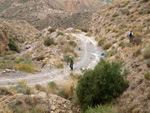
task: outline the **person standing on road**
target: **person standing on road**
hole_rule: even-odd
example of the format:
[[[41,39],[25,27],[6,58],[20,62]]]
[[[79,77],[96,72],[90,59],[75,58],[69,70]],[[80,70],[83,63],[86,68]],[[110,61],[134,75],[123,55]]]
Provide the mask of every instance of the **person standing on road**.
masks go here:
[[[73,66],[74,62],[72,56],[69,56],[70,62],[70,66],[71,70],[73,70]]]

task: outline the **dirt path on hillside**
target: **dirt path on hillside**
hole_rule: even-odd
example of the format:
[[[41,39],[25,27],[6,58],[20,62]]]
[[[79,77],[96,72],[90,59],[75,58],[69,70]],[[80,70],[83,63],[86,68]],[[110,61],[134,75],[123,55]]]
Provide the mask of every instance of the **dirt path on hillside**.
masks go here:
[[[34,74],[26,74],[22,73],[23,75],[22,77],[20,72],[19,76],[18,74],[8,77],[7,76],[1,77],[0,81],[0,85],[3,86],[9,86],[16,85],[19,83],[17,82],[24,79],[26,80],[28,85],[31,86],[35,86],[33,85],[39,84],[44,85],[51,81],[55,81],[56,83],[61,84],[67,79],[69,79],[70,74],[71,72],[69,66],[67,66],[62,69],[45,69],[41,70],[41,72]],[[87,69],[90,68],[94,68],[97,64],[100,58],[100,55],[102,51],[97,46],[97,44],[93,37],[88,37],[83,33],[79,34],[71,34],[81,41],[81,47],[80,58],[79,62],[75,62],[74,66],[74,70],[73,72],[81,73],[81,68]]]

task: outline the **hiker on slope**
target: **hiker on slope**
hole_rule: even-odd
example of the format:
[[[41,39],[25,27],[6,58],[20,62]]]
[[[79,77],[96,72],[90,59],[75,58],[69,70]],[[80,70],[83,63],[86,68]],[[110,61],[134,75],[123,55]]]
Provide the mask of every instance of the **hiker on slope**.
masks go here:
[[[133,32],[131,30],[129,33],[129,41],[132,42],[133,38]]]

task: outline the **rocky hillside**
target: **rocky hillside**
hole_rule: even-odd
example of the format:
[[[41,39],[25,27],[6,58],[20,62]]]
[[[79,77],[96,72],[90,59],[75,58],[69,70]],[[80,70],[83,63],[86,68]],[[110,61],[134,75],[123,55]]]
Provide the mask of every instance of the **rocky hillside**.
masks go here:
[[[91,33],[97,36],[97,41],[99,41],[99,45],[102,46],[105,51],[105,55],[108,60],[113,61],[118,61],[123,63],[124,64],[123,69],[126,73],[128,82],[129,80],[129,87],[118,99],[118,104],[120,112],[121,113],[149,113],[150,109],[150,82],[149,67],[150,59],[149,61],[150,55],[150,44],[149,46],[150,40],[150,0],[125,0],[121,1],[117,0],[116,1],[103,9],[94,14],[93,18],[92,23]],[[134,34],[134,38],[131,43],[128,38],[130,29],[131,30],[132,30]]]
[[[98,0],[66,0],[68,1],[64,1],[65,7],[67,11],[80,11],[91,10],[95,10],[96,11],[98,7],[102,5],[102,4],[103,3]]]
[[[1,18],[10,19],[25,20],[36,27],[36,28],[41,29],[48,27],[48,25],[50,25],[57,28],[60,27],[65,27],[63,28],[72,27],[79,27],[75,25],[79,23],[81,23],[83,27],[87,27],[88,24],[84,24],[87,22],[83,22],[83,20],[88,20],[88,22],[91,18],[91,13],[86,12],[88,11],[92,11],[97,10],[100,6],[104,5],[104,3],[99,1],[100,0],[79,0],[81,1],[75,0],[51,0],[3,0],[1,1],[0,2],[0,16]],[[71,11],[83,12],[79,15],[76,15],[78,21],[75,21],[71,18],[75,18],[74,17]],[[71,21],[71,25],[68,21],[68,20]],[[89,17],[87,19],[87,13]],[[86,11],[84,14],[83,11]],[[67,21],[64,20],[66,20],[67,17]]]
[[[9,50],[8,44],[9,42],[9,38],[13,38],[16,42],[21,43],[25,42],[26,41],[35,37],[37,33],[38,33],[40,32],[25,21],[21,20],[23,21],[11,20],[12,21],[1,19],[0,19],[0,44],[1,42],[0,47],[0,52],[5,52],[3,51]]]

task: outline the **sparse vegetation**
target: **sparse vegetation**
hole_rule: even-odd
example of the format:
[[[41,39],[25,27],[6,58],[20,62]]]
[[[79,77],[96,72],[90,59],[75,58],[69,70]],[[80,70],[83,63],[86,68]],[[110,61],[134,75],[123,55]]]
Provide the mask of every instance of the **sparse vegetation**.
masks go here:
[[[29,95],[34,93],[34,90],[31,88],[27,86],[27,81],[25,80],[20,80],[22,81],[18,81],[18,86],[17,84],[16,89],[17,93],[21,93]]]
[[[94,108],[90,108],[92,107],[88,108],[89,109],[84,112],[86,113],[117,113],[117,110],[114,108],[110,106],[104,105],[99,105]]]

